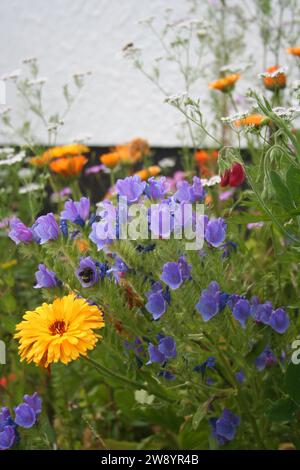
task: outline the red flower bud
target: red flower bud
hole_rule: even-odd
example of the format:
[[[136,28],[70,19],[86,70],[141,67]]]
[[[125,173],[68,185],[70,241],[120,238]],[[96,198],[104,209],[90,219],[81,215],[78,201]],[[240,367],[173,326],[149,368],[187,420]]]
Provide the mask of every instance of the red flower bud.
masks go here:
[[[224,174],[221,178],[221,183],[219,184],[223,187],[224,187],[228,185],[232,187],[237,187],[241,185],[244,182],[245,178],[245,173],[244,169],[242,165],[238,163],[233,164],[233,165],[230,170],[226,170]]]

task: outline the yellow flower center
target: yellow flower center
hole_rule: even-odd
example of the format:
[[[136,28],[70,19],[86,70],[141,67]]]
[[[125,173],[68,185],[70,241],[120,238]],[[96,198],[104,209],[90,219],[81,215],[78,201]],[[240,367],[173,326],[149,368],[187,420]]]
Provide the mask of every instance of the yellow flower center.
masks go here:
[[[50,325],[49,329],[52,335],[54,335],[58,334],[61,336],[65,333],[66,329],[66,325],[64,321],[60,321],[56,320],[52,325]]]

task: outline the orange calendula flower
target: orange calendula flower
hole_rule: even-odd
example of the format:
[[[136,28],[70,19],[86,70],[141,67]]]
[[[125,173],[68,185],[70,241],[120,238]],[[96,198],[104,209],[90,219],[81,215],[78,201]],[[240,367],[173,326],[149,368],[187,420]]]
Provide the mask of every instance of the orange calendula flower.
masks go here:
[[[215,167],[218,156],[218,151],[216,150],[211,151],[201,150],[197,150],[194,155],[195,160],[198,164],[199,169],[201,176],[207,176],[205,177],[211,176],[216,173],[215,172]]]
[[[80,252],[83,253],[87,252],[89,249],[89,242],[87,240],[83,239],[76,239],[74,242],[75,245]]]
[[[65,157],[54,160],[50,163],[50,167],[53,172],[61,175],[67,177],[75,176],[79,174],[86,163],[87,163],[88,159],[82,155],[79,155],[71,157]]]
[[[242,118],[235,121],[234,120],[234,124],[238,127],[245,126],[250,126],[259,127],[268,123],[269,122],[269,118],[263,115],[257,114],[252,114]]]
[[[104,154],[100,156],[100,159],[101,163],[110,168],[112,168],[116,166],[120,163],[121,159],[121,157],[119,153],[117,152],[109,152],[111,153]]]
[[[295,46],[293,47],[287,48],[286,51],[288,53],[295,56],[300,56],[300,46]]]
[[[214,89],[221,90],[219,91],[226,92],[231,91],[234,86],[236,82],[240,78],[240,74],[236,73],[236,74],[229,75],[221,78],[209,84],[209,88]]]
[[[89,148],[82,144],[69,144],[71,145],[60,146],[54,147],[49,149],[42,154],[37,156],[30,159],[30,163],[35,166],[41,166],[48,165],[53,159],[57,158],[61,158],[67,156],[74,156],[83,154],[89,152]]]
[[[100,157],[101,163],[109,167],[115,167],[118,163],[129,164],[134,164],[142,158],[150,153],[150,148],[148,143],[145,139],[137,138],[126,144],[115,146],[110,153],[105,154]]]
[[[264,74],[263,75],[262,73],[264,86],[268,89],[273,91],[276,90],[285,88],[286,84],[286,76],[285,74],[279,66],[273,66],[268,68]]]
[[[19,340],[19,353],[21,357],[21,361],[25,360],[29,363],[33,362],[38,365],[47,368],[51,363],[60,362],[67,364],[71,361],[78,359],[81,356],[86,356],[88,351],[94,348],[100,336],[93,331],[95,329],[100,329],[104,327],[103,315],[100,309],[95,305],[90,305],[84,298],[78,298],[73,294],[56,299],[50,304],[44,303],[33,311],[27,311],[24,316],[22,321],[16,327],[17,332],[14,337]]]
[[[161,168],[159,166],[155,165],[154,165],[147,168],[140,170],[134,174],[140,177],[142,181],[144,181],[151,177],[156,176],[161,172]]]

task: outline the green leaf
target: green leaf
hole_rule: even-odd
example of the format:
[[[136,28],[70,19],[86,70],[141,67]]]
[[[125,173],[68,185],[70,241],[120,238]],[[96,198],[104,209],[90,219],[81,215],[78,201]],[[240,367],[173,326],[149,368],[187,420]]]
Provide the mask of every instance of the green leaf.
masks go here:
[[[288,367],[286,374],[285,380],[286,390],[289,395],[294,401],[300,405],[300,365],[296,365],[291,363]]]
[[[288,187],[285,183],[280,175],[276,171],[272,170],[269,174],[272,185],[275,192],[275,195],[278,203],[282,206],[287,209],[291,209],[295,208],[295,206],[290,192]]]
[[[277,422],[286,422],[291,421],[297,408],[296,404],[290,399],[288,397],[287,399],[283,399],[279,400],[272,405],[267,411],[266,414],[270,421]]]
[[[192,426],[193,430],[197,430],[197,429],[199,425],[206,415],[207,413],[207,403],[204,403],[199,406],[196,412],[193,417],[192,422]]]
[[[292,196],[294,201],[297,202],[300,198],[300,170],[291,165],[288,170],[286,174],[286,183],[289,190]]]

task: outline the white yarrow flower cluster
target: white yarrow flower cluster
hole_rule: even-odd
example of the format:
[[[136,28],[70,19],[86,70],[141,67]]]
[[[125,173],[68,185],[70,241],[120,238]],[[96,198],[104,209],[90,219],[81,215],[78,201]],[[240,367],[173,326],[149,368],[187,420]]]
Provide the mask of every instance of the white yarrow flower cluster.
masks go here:
[[[287,72],[288,68],[286,67],[281,67],[276,70],[272,72],[267,72],[261,73],[257,76],[260,78],[275,78],[282,74],[284,74]]]
[[[215,175],[208,179],[201,179],[202,186],[206,187],[204,186],[210,187],[220,183],[221,181],[221,177],[219,175]]]
[[[16,154],[9,154],[4,157],[6,158],[0,159],[0,166],[10,166],[23,161],[26,156],[26,153],[23,151],[21,151]]]
[[[243,113],[236,113],[226,117],[221,117],[221,121],[225,123],[229,123],[229,124],[233,123],[238,120],[245,119],[249,114],[249,112],[245,112]]]
[[[281,107],[277,107],[272,109],[272,111],[279,117],[285,120],[290,121],[294,120],[296,118],[300,115],[300,107],[291,107],[287,108]]]
[[[185,92],[183,92],[166,97],[164,101],[169,104],[175,105],[179,105],[183,103],[182,102],[188,98],[188,94],[185,90]]]
[[[19,189],[19,194],[25,194],[29,193],[33,191],[42,190],[44,187],[44,185],[36,183],[29,183],[28,185],[24,186]]]

